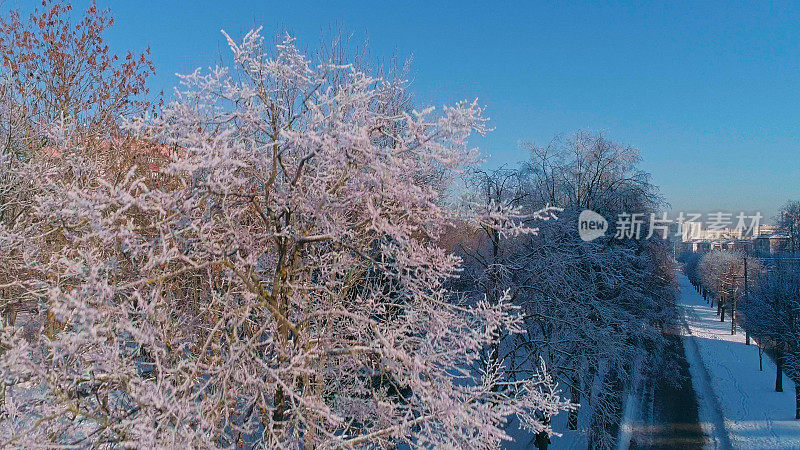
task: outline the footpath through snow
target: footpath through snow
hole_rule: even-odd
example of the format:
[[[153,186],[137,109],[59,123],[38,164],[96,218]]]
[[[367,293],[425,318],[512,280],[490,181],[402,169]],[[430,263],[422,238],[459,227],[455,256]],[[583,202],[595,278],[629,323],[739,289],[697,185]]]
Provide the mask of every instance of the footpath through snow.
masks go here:
[[[794,384],[787,376],[783,377],[783,392],[774,392],[776,366],[767,355],[763,356],[763,371],[759,371],[758,352],[756,345],[746,346],[744,333],[740,330],[732,336],[730,321],[720,322],[715,312],[692,287],[685,275],[679,274],[681,292],[679,304],[683,312],[686,327],[683,343],[699,405],[699,416],[707,435],[711,437],[708,448],[767,449],[800,449],[800,421],[794,419]]]

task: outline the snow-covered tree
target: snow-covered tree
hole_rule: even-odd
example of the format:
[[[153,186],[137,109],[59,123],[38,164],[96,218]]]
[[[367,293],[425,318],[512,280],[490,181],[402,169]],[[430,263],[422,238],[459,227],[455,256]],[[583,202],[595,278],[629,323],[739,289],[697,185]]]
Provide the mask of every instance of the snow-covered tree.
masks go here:
[[[698,253],[690,251],[686,251],[679,254],[678,260],[683,266],[683,271],[693,286],[697,289],[699,289],[701,285],[700,275],[698,269],[702,255]]]
[[[613,448],[617,435],[615,427],[621,422],[623,386],[636,384],[640,371],[645,371],[647,357],[656,368],[661,340],[658,326],[669,320],[666,301],[673,292],[670,278],[655,268],[661,263],[647,253],[637,254],[636,248],[596,241],[586,243],[577,236],[577,212],[567,210],[560,214],[560,220],[541,224],[538,236],[531,237],[518,252],[527,257],[518,263],[527,269],[518,275],[516,283],[520,290],[516,297],[525,314],[528,333],[514,337],[513,355],[518,369],[524,368],[524,360],[542,356],[561,382],[570,387],[571,400],[587,409],[592,423],[578,424],[577,410],[571,417],[567,427],[585,429],[594,445]]]
[[[795,261],[787,260],[776,261],[758,279],[757,288],[749,300],[744,306],[745,318],[744,324],[750,333],[755,336],[761,346],[771,348],[775,351],[776,369],[775,391],[783,391],[782,375],[783,371],[796,382],[796,419],[800,419],[800,358],[800,268]]]
[[[104,174],[114,183],[125,175],[133,161],[141,162],[151,156],[151,152],[130,148],[121,144],[126,138],[117,121],[120,114],[136,113],[151,106],[144,96],[147,92],[146,79],[154,70],[147,51],[137,54],[129,51],[124,56],[111,52],[103,37],[113,21],[109,11],[102,11],[92,2],[82,15],[73,11],[70,3],[60,0],[46,0],[27,15],[13,10],[0,19],[0,123],[3,138],[0,183],[0,221],[10,229],[24,230],[28,225],[38,191],[32,180],[50,169],[47,161],[57,159],[66,138],[74,145],[90,151],[84,154],[102,165]],[[13,323],[19,309],[29,309],[35,306],[28,297],[18,292],[18,286],[0,287],[0,296],[3,300],[3,314],[7,322]],[[28,272],[15,265],[8,265],[1,269],[11,274]],[[34,162],[41,165],[26,167],[22,166]]]
[[[784,233],[789,237],[789,241],[784,249],[790,251],[793,255],[797,248],[800,243],[800,201],[789,201],[780,209],[777,219],[777,224]]]
[[[542,209],[533,211],[524,207],[527,194],[520,171],[502,168],[491,172],[475,170],[468,176],[469,190],[463,206],[467,208],[468,216],[475,219],[471,228],[473,240],[471,244],[467,242],[459,242],[459,248],[469,260],[466,276],[461,277],[464,292],[474,297],[485,298],[491,303],[498,303],[507,292],[511,292],[512,302],[516,291],[513,281],[516,272],[523,269],[516,254],[524,236],[536,234],[539,230],[534,226],[544,220],[554,219],[561,208],[546,206]],[[490,366],[498,364],[500,353],[500,339],[495,347],[491,349],[486,361]]]
[[[752,286],[755,282],[762,267],[757,259],[752,258],[745,262],[746,255],[740,251],[722,250],[715,250],[704,255],[700,261],[698,269],[703,285],[712,295],[717,302],[717,309],[721,321],[724,321],[726,309],[729,309],[732,325],[732,334],[735,333],[737,320],[736,313],[738,303],[744,294],[745,280]],[[745,266],[747,270],[747,277],[745,277]]]
[[[532,197],[536,203],[592,210],[606,216],[612,217],[621,212],[637,212],[644,213],[656,210],[664,203],[656,187],[651,183],[649,174],[638,167],[641,157],[638,148],[616,142],[599,133],[579,131],[567,137],[556,137],[546,147],[527,142],[522,144],[522,148],[530,152],[531,158],[525,167]]]
[[[541,149],[531,145],[532,162],[519,169],[504,168],[490,173],[478,172],[470,178],[472,190],[470,205],[485,218],[504,210],[503,220],[513,216],[519,224],[525,225],[526,217],[535,217],[548,203],[559,207],[556,220],[534,222],[537,232],[500,235],[488,220],[483,227],[462,227],[449,245],[465,258],[464,272],[456,287],[481,298],[487,293],[508,291],[513,302],[524,310],[526,333],[507,336],[498,346],[498,360],[507,366],[512,377],[521,380],[534,375],[537,361],[543,360],[561,384],[569,388],[571,400],[585,411],[586,422],[579,425],[577,408],[569,413],[567,428],[585,431],[592,446],[614,447],[622,414],[624,385],[633,384],[646,367],[657,367],[661,342],[659,327],[670,320],[669,301],[674,292],[674,274],[671,255],[664,241],[626,242],[605,238],[587,243],[578,237],[577,216],[584,207],[596,208],[610,217],[624,207],[653,207],[659,196],[634,163],[637,153],[633,149],[587,133],[578,133],[576,139]]]
[[[477,371],[474,366],[502,335],[524,332],[523,317],[508,293],[477,301],[454,294],[445,286],[458,272],[460,261],[436,244],[455,217],[445,203],[447,181],[475,156],[466,143],[472,132],[485,132],[482,110],[475,101],[441,109],[406,110],[404,82],[373,77],[363,68],[330,59],[312,62],[289,37],[270,50],[257,29],[238,42],[228,38],[235,64],[182,76],[182,88],[160,116],[129,120],[127,127],[136,137],[121,144],[130,150],[142,142],[171,154],[171,163],[147,168],[160,174],[156,183],[135,166],[122,177],[113,176],[92,155],[90,144],[76,146],[76,139],[61,139],[56,158],[23,164],[20,174],[38,173],[32,215],[25,228],[0,227],[0,260],[20,267],[1,282],[39,300],[53,320],[44,333],[27,338],[14,326],[3,330],[0,368],[6,392],[0,429],[3,445],[142,446],[146,447],[262,445],[299,447],[332,446],[493,446],[508,438],[504,423],[512,416],[533,433],[550,431],[543,419],[568,407],[542,367],[524,379],[509,378],[500,364]],[[55,128],[71,138],[68,125]],[[497,223],[513,224],[496,215]]]

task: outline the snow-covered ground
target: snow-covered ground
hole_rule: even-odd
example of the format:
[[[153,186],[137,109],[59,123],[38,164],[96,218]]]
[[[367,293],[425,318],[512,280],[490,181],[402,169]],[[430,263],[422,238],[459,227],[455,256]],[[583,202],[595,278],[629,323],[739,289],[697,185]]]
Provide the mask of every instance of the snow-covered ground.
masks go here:
[[[764,370],[759,372],[758,351],[755,345],[745,346],[745,336],[741,330],[735,335],[731,335],[730,321],[720,322],[714,311],[692,287],[685,276],[680,275],[681,293],[679,301],[686,323],[686,335],[683,340],[684,346],[699,404],[699,414],[707,435],[712,437],[708,448],[774,449],[800,449],[800,421],[794,419],[794,384],[787,376],[782,377],[784,392],[774,392],[776,366],[765,353],[763,359]]]

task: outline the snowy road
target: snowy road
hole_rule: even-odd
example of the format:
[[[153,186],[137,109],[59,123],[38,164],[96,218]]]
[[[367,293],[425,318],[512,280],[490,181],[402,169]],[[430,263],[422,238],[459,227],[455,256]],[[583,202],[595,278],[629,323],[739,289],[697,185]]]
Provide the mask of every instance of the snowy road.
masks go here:
[[[765,355],[763,359],[764,370],[759,372],[758,351],[755,345],[746,346],[744,333],[730,335],[730,322],[720,322],[714,311],[692,287],[684,275],[679,275],[681,294],[679,301],[686,327],[683,343],[699,405],[699,416],[706,434],[713,437],[706,447],[724,449],[800,449],[800,421],[794,420],[794,383],[784,375],[784,392],[774,392],[775,364]]]
[[[639,400],[640,404],[638,417],[630,426],[632,433],[630,443],[626,447],[624,439],[620,440],[620,449],[701,449],[707,437],[698,417],[698,406],[688,362],[685,356],[680,330],[675,329],[664,334],[668,341],[665,356],[665,364],[675,370],[670,376],[659,372],[645,382],[640,392]]]

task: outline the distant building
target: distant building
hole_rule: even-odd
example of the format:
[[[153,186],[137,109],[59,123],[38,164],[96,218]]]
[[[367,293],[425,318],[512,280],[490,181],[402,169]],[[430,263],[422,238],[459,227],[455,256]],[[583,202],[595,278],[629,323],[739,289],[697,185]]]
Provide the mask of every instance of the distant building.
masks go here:
[[[744,234],[742,230],[727,228],[716,230],[703,229],[698,227],[684,228],[677,238],[675,244],[677,253],[684,252],[706,253],[713,250],[723,249],[727,250],[752,252],[762,255],[769,255],[787,251],[789,244],[789,237],[773,225],[760,225],[754,232],[754,238],[750,233]]]
[[[772,235],[777,233],[781,230],[775,225],[760,225],[756,233],[756,236],[761,235]]]
[[[735,249],[738,250],[747,252],[751,252],[753,248],[753,243],[752,239],[739,239],[735,241]]]
[[[720,250],[722,249],[734,251],[751,251],[756,249],[756,243],[761,241],[745,239],[733,239],[731,240],[693,240],[681,242],[681,251],[686,252],[705,253],[714,250]],[[765,253],[769,253],[769,239],[767,238],[763,244]]]
[[[713,229],[702,228],[702,222],[693,222],[691,223],[684,223],[682,231],[682,237],[684,241],[695,240],[708,240],[712,241],[717,240],[729,240],[744,239],[748,237],[744,234],[744,229],[729,228]]]
[[[763,255],[780,253],[780,252],[785,251],[788,245],[789,239],[788,235],[780,233],[769,233],[771,234],[762,233],[756,237],[753,241],[752,247],[754,252]]]
[[[698,253],[708,253],[711,249],[711,242],[702,240],[695,240],[691,241],[686,241],[682,242],[682,251],[688,251]]]
[[[761,234],[753,239],[753,251],[758,254],[770,254],[770,234]]]
[[[776,233],[769,237],[769,243],[770,253],[773,254],[779,253],[787,250],[788,244],[790,239],[788,235],[780,233]]]

